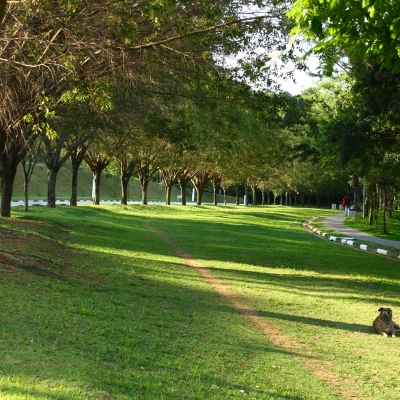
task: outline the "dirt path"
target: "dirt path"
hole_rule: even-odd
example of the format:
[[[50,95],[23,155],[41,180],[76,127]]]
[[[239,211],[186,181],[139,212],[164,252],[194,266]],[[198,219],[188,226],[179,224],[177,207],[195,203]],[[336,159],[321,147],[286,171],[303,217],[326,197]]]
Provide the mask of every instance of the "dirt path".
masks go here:
[[[357,391],[353,380],[347,378],[337,374],[331,370],[329,363],[321,359],[318,355],[285,334],[270,324],[266,318],[258,315],[256,311],[240,301],[240,299],[229,289],[227,285],[213,275],[208,268],[185,252],[176,247],[174,243],[167,237],[163,235],[149,224],[148,228],[158,236],[162,240],[171,247],[174,253],[181,258],[185,260],[186,264],[197,271],[214,289],[218,293],[223,297],[228,300],[232,307],[239,312],[253,324],[271,343],[296,354],[295,356],[303,366],[305,366],[313,375],[322,380],[335,392],[344,399],[360,399],[369,397]]]

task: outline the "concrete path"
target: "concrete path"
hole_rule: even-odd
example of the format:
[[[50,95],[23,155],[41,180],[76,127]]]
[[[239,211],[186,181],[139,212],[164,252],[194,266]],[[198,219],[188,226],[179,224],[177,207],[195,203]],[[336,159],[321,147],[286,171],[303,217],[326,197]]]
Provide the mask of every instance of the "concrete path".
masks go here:
[[[378,244],[395,248],[400,248],[400,241],[389,240],[378,238],[369,234],[361,232],[344,225],[344,221],[345,217],[344,213],[329,217],[322,221],[323,225],[340,233],[346,235],[346,237],[352,238],[361,241],[366,241],[376,243]]]

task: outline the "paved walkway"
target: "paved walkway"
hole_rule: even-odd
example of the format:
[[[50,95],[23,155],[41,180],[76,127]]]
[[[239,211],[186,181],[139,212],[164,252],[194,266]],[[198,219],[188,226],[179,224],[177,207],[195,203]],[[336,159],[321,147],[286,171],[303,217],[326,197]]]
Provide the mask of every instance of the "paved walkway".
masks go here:
[[[347,226],[343,224],[345,217],[344,213],[329,217],[322,221],[322,224],[325,226],[349,237],[361,241],[366,241],[376,243],[378,244],[395,248],[400,248],[400,242],[398,241],[382,239],[363,232],[358,231]]]

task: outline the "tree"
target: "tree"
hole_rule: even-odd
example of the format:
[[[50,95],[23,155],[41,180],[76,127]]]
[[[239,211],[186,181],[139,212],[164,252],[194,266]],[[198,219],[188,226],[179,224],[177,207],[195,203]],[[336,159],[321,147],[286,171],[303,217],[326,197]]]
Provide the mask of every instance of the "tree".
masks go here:
[[[211,180],[212,175],[211,174],[206,168],[206,166],[202,167],[199,167],[198,170],[193,176],[191,180],[196,190],[196,202],[197,206],[202,204],[202,199],[204,191],[207,185]]]
[[[68,147],[69,149],[71,165],[71,191],[70,206],[77,206],[78,181],[78,172],[81,165],[84,159],[88,146],[85,141],[81,143],[81,144],[77,146],[73,145],[73,147]]]
[[[156,152],[153,153],[139,156],[136,160],[136,167],[139,178],[139,180],[141,187],[141,197],[143,206],[148,204],[148,200],[147,196],[148,186],[153,176],[158,170],[156,163],[154,162],[156,158]]]
[[[98,132],[96,142],[93,142],[87,149],[84,155],[84,159],[93,173],[94,189],[94,193],[93,204],[99,205],[100,203],[101,176],[103,172],[112,162],[118,154],[118,150],[120,150],[120,141],[113,135],[103,132]]]
[[[179,85],[180,90],[187,93],[197,87],[205,85],[210,75],[224,74],[223,68],[214,61],[224,56],[262,45],[269,48],[284,40],[287,29],[284,16],[285,3],[256,9],[243,13],[243,7],[254,5],[252,1],[227,2],[223,0],[213,0],[189,4],[177,2],[134,2],[119,0],[108,3],[98,0],[87,2],[76,0],[41,2],[12,1],[7,4],[2,0],[0,4],[0,16],[4,16],[0,33],[0,103],[0,136],[0,143],[16,143],[23,138],[17,139],[14,135],[33,133],[33,129],[25,130],[23,120],[27,116],[42,129],[48,113],[53,112],[62,101],[84,100],[95,109],[110,101],[108,96],[113,88],[135,87],[140,90],[155,93],[172,91],[174,80],[185,81],[185,86]],[[253,34],[258,34],[258,43],[251,42],[248,38]],[[0,175],[7,179],[12,177],[12,171]],[[283,31],[275,35],[270,32],[279,29]],[[256,63],[261,66],[263,61],[260,56]],[[5,153],[2,146],[0,153]]]
[[[325,58],[334,56],[338,50],[352,59],[362,60],[369,59],[375,59],[380,66],[400,73],[400,27],[398,20],[400,13],[400,5],[398,1],[350,0],[327,0],[322,2],[318,0],[296,0],[288,15],[295,23],[294,34],[302,34],[315,42],[313,50],[318,53],[325,52]]]
[[[20,124],[18,127],[14,127],[11,131],[17,130],[18,132],[10,136],[6,134],[0,129],[0,150],[0,167],[1,189],[1,217],[11,217],[11,205],[14,181],[18,165],[24,158],[30,149],[39,134],[39,130],[33,130],[32,126],[28,126],[24,124]]]
[[[34,146],[30,150],[25,156],[21,163],[23,168],[24,180],[24,211],[28,212],[29,206],[29,183],[33,172],[38,160],[38,155],[40,151],[40,147],[41,143],[35,142]]]
[[[181,201],[182,205],[186,205],[186,189],[187,185],[191,180],[194,176],[195,170],[192,166],[188,154],[183,154],[182,157],[182,165],[177,171],[177,179],[180,187],[180,191]]]
[[[128,204],[128,191],[129,183],[132,177],[136,172],[136,166],[137,160],[134,158],[132,158],[128,155],[122,155],[120,162],[120,168],[121,190],[121,204]]]
[[[72,153],[78,148],[83,149],[82,146],[86,139],[78,137],[74,142],[69,144],[68,150],[65,150],[67,142],[70,137],[69,133],[63,133],[59,132],[57,136],[53,139],[44,133],[43,137],[44,149],[42,153],[42,158],[47,167],[48,188],[47,195],[47,207],[56,207],[56,187],[57,175],[60,169],[70,157]]]
[[[218,192],[217,192],[220,185],[221,185],[222,179],[221,175],[220,175],[216,172],[214,172],[214,173],[210,179],[213,185],[213,205],[217,206],[217,196]]]

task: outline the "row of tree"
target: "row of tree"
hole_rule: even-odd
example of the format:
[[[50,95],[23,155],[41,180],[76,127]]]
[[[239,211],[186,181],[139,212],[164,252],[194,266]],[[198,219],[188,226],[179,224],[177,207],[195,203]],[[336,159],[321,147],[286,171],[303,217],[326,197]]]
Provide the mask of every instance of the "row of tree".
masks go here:
[[[116,0],[109,2],[75,0],[47,1],[39,4],[13,0],[6,8],[0,32],[0,59],[1,87],[0,132],[1,216],[9,216],[13,182],[17,166],[41,143],[48,172],[48,205],[54,207],[56,174],[67,159],[71,159],[73,173],[71,204],[76,204],[76,179],[80,164],[84,161],[91,167],[96,183],[95,203],[99,202],[101,174],[104,169],[117,165],[120,172],[123,203],[127,200],[127,183],[137,173],[143,189],[142,201],[146,203],[147,185],[156,171],[161,173],[167,189],[177,181],[183,189],[190,180],[198,192],[198,202],[207,181],[223,188],[241,185],[265,195],[287,193],[331,195],[334,202],[350,176],[355,190],[355,206],[359,204],[361,178],[368,183],[370,200],[376,198],[376,187],[387,193],[384,204],[388,205],[398,184],[399,81],[396,55],[382,61],[383,53],[397,46],[396,28],[391,9],[381,23],[386,42],[365,49],[361,45],[369,32],[354,21],[367,18],[369,26],[376,25],[381,11],[371,14],[375,5],[348,0],[343,10],[332,2],[333,15],[329,19],[323,6],[316,0],[297,0],[289,15],[293,22],[284,15],[290,6],[283,2],[222,1],[204,1],[185,4],[177,2]],[[272,93],[276,69],[262,70],[269,51],[259,53],[261,49],[285,48],[288,31],[293,27],[316,42],[314,49],[321,57],[321,70],[325,75],[333,73],[336,65],[345,71],[296,96]],[[225,57],[245,51],[246,56],[232,68]],[[261,91],[254,83],[260,76],[265,90]],[[371,215],[375,213],[377,203],[371,201]],[[347,23],[334,20],[345,14]],[[393,43],[386,37],[388,32],[395,36]],[[294,56],[290,51],[283,59]]]
[[[81,153],[81,147],[86,145],[87,140],[107,136],[108,140],[99,141],[99,146],[109,142],[115,143],[115,136],[126,132],[137,141],[150,130],[143,125],[151,125],[150,115],[157,115],[159,110],[175,110],[179,99],[218,97],[227,100],[223,84],[238,72],[223,61],[230,55],[235,55],[244,50],[253,58],[256,46],[272,47],[285,40],[289,28],[285,16],[287,5],[284,1],[275,3],[266,2],[213,0],[189,2],[175,2],[159,0],[115,0],[111,1],[89,0],[48,0],[40,2],[1,1],[0,55],[0,138],[1,216],[9,216],[13,184],[17,166],[41,135],[48,152],[54,153],[49,162],[50,191],[52,178],[66,153],[57,161],[57,154],[67,140],[69,152]],[[265,61],[265,56],[256,56],[254,67],[245,60],[240,62],[242,69],[247,66],[247,76],[254,75]]]
[[[186,186],[191,181],[197,192],[197,204],[201,204],[204,190],[210,181],[214,187],[214,204],[219,187],[224,191],[233,186],[239,196],[239,188],[245,187],[247,200],[251,189],[253,201],[257,198],[256,190],[262,193],[262,204],[271,203],[271,196],[290,199],[294,195],[299,194],[303,205],[305,197],[315,195],[319,204],[323,195],[334,201],[346,190],[342,173],[327,174],[318,163],[298,160],[290,156],[294,145],[302,141],[307,128],[300,120],[302,101],[291,96],[256,93],[242,85],[242,92],[230,101],[221,102],[219,98],[198,101],[183,99],[150,113],[140,124],[131,125],[129,111],[118,123],[118,129],[111,130],[110,125],[117,117],[113,114],[104,126],[99,125],[99,121],[91,119],[96,125],[86,125],[87,133],[76,136],[76,131],[68,132],[68,119],[61,117],[57,130],[64,133],[51,140],[45,135],[35,144],[43,146],[34,152],[45,162],[48,170],[48,206],[55,206],[56,196],[55,192],[57,173],[67,159],[71,159],[72,175],[71,205],[77,205],[77,176],[80,163],[85,161],[92,171],[95,184],[94,203],[100,203],[101,174],[106,168],[121,179],[121,203],[126,204],[128,200],[128,185],[132,176],[138,176],[142,189],[142,202],[147,205],[147,186],[155,175],[160,175],[166,190],[166,203],[170,204],[172,187],[176,182],[180,184],[182,204],[186,204]],[[77,127],[78,115],[75,109],[73,127]],[[29,174],[25,173],[26,187],[28,186]],[[77,145],[71,146],[71,140],[74,136]],[[231,92],[240,85],[232,84]],[[88,118],[81,119],[87,124]]]

